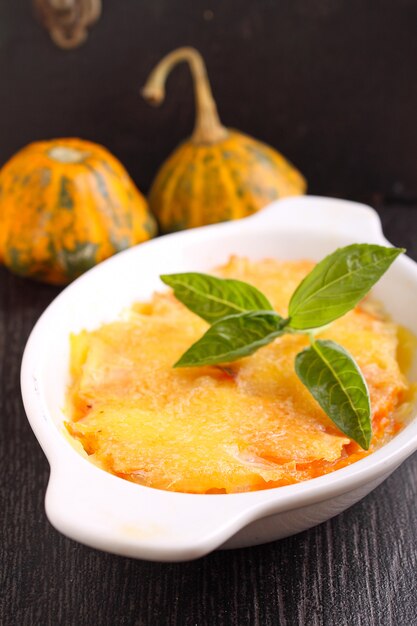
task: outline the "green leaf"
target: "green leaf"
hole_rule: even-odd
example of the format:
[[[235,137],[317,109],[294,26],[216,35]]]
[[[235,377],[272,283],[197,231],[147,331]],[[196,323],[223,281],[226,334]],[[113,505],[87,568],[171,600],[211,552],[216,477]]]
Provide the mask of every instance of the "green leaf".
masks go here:
[[[229,316],[214,323],[200,340],[195,343],[186,351],[175,365],[175,367],[187,367],[212,365],[231,362],[254,353],[257,349],[269,343],[282,334],[286,321],[277,314],[270,312],[255,311]]]
[[[180,273],[159,276],[162,281],[173,288],[175,297],[192,311],[210,323],[214,322],[227,316],[250,311],[272,311],[273,307],[265,296],[253,286],[242,281],[230,279],[223,279],[201,273]]]
[[[296,330],[305,330],[318,328],[327,324],[342,316],[354,307],[359,302],[386,271],[400,253],[406,250],[370,244],[354,244],[339,249],[319,262],[315,267],[304,279],[297,288],[292,297],[289,306],[289,326]]]
[[[297,355],[295,361],[295,369],[298,376],[325,412],[341,431],[356,442],[363,448],[368,450],[372,434],[370,400],[367,385],[358,366],[351,355],[337,343],[326,340],[317,340],[309,347]]]

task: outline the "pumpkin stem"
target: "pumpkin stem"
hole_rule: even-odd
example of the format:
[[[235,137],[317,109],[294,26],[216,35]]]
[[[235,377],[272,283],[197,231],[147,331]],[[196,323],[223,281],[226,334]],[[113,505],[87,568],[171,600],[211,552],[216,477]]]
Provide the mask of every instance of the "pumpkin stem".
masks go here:
[[[228,133],[226,128],[221,124],[207,74],[206,68],[203,58],[196,49],[189,47],[183,47],[175,50],[164,57],[158,64],[151,73],[142,91],[143,97],[151,104],[158,105],[163,102],[165,95],[165,83],[168,75],[177,64],[184,61],[188,63],[193,77],[196,103],[196,119],[191,141],[197,144],[210,144],[224,139]]]

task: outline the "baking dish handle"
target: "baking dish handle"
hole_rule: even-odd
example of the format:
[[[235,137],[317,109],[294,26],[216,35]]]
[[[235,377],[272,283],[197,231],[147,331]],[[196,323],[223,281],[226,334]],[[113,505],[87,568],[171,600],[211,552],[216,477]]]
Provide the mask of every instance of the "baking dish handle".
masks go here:
[[[332,233],[338,233],[360,239],[382,243],[387,243],[382,231],[380,219],[376,211],[370,207],[360,203],[337,199],[315,196],[297,196],[275,201],[248,219],[248,221],[274,225],[281,225],[283,229],[299,230],[307,228],[313,232],[321,231]]]
[[[54,527],[67,536],[89,546],[121,555],[156,561],[183,561],[200,557],[219,547],[242,528],[259,517],[259,506],[262,495],[254,494],[253,502],[244,507],[238,497],[219,495],[198,495],[163,491],[138,485],[104,472],[82,457],[75,458],[72,450],[71,463],[53,463],[45,501],[47,516]]]

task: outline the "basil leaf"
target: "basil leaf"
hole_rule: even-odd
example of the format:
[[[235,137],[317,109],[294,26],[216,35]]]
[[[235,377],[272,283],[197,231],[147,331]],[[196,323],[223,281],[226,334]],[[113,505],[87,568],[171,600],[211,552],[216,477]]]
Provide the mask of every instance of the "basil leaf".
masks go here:
[[[174,367],[188,367],[219,364],[231,362],[254,353],[257,349],[271,342],[282,333],[286,321],[277,314],[266,311],[255,311],[229,316],[214,323],[200,340],[193,344],[181,357]]]
[[[223,279],[201,273],[179,273],[179,274],[160,275],[162,281],[173,288],[175,297],[192,311],[210,323],[214,322],[224,317],[248,311],[259,311],[274,310],[268,299],[256,288],[242,281],[231,279]]]
[[[298,376],[325,412],[341,431],[360,445],[366,451],[369,447],[372,433],[370,400],[367,385],[358,366],[351,355],[337,343],[326,340],[317,340],[311,346],[297,355],[295,361],[295,369]]]
[[[386,271],[396,258],[406,250],[369,244],[354,244],[339,249],[319,262],[315,267],[304,279],[297,288],[292,297],[289,306],[289,326],[296,330],[304,330],[317,328],[325,325],[340,317],[353,308],[359,302]]]

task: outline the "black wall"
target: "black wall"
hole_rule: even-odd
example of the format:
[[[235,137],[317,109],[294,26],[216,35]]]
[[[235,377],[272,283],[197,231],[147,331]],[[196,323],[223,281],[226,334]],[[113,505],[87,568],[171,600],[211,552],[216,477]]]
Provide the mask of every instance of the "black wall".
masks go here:
[[[148,107],[139,94],[149,71],[162,55],[180,45],[195,45],[205,56],[222,122],[270,143],[292,160],[307,176],[310,192],[366,200],[377,194],[407,198],[417,197],[417,0],[278,0],[103,0],[103,14],[85,45],[74,51],[62,51],[55,47],[33,17],[31,0],[0,0],[0,164],[7,160],[18,148],[33,140],[58,136],[81,136],[104,144],[121,159],[141,189],[146,191],[160,163],[183,137],[190,133],[193,123],[193,103],[190,75],[185,67],[178,68],[169,81],[167,101],[159,110]]]

